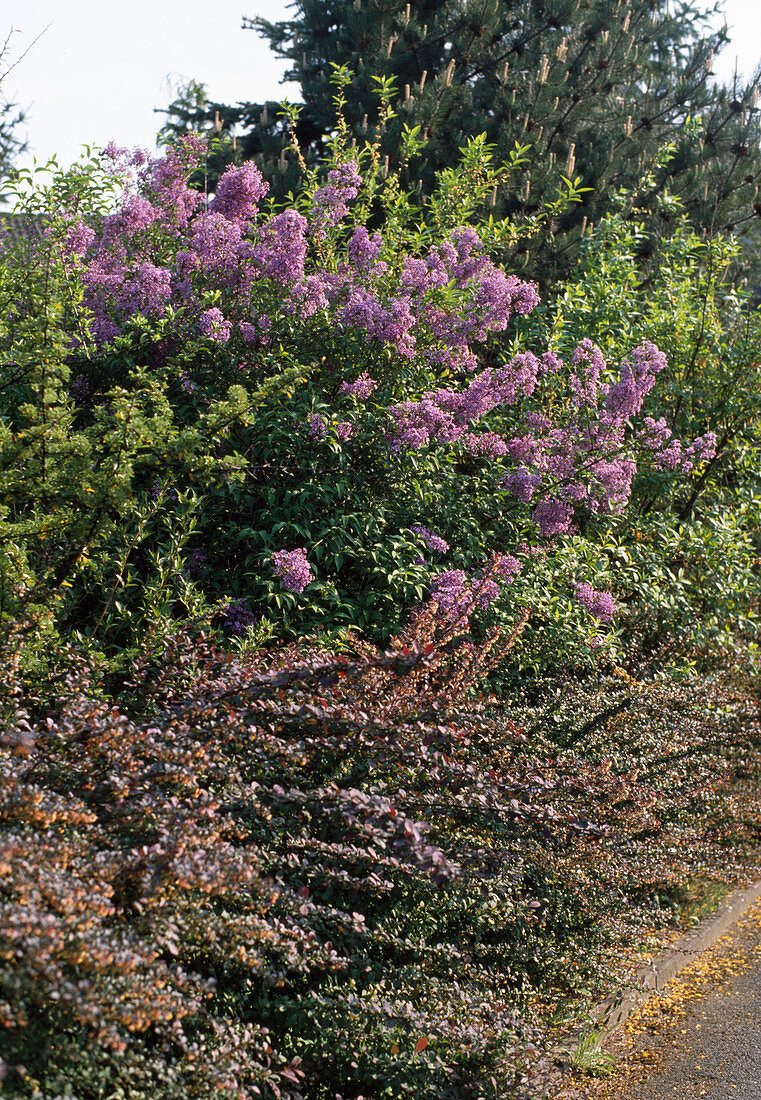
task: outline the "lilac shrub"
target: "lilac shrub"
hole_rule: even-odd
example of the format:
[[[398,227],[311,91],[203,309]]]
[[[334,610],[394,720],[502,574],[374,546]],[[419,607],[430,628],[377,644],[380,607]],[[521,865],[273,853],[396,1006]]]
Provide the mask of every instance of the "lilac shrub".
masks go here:
[[[629,420],[640,412],[644,401],[665,361],[663,354],[650,341],[635,349],[614,382],[600,382],[601,376],[610,373],[598,347],[584,339],[574,353],[571,371],[567,372],[571,415],[564,415],[562,425],[540,412],[524,416],[521,427],[530,431],[505,437],[493,432],[477,433],[470,430],[492,411],[505,409],[524,397],[533,396],[546,365],[530,353],[520,353],[499,370],[483,370],[464,390],[440,389],[391,408],[394,426],[390,439],[392,449],[419,448],[436,442],[461,444],[472,454],[508,459],[503,485],[526,504],[539,496],[543,497],[531,510],[540,536],[549,537],[571,531],[576,508],[607,515],[623,511],[628,501],[637,464],[625,430]],[[638,437],[651,452],[650,461],[657,468],[692,470],[695,458],[709,460],[715,451],[716,437],[712,432],[686,446],[673,439],[664,422],[648,418]],[[552,358],[554,373],[564,368],[556,356]]]
[[[70,248],[61,253],[68,285],[80,287],[81,299],[67,321],[73,399],[90,390],[77,415],[107,432],[108,417],[121,401],[129,424],[140,385],[140,419],[130,437],[129,492],[139,500],[157,483],[197,489],[196,536],[208,552],[203,575],[187,576],[208,601],[230,599],[261,617],[278,608],[288,623],[355,626],[381,636],[398,626],[412,606],[432,598],[451,610],[512,616],[517,600],[563,613],[578,635],[574,609],[593,610],[572,597],[574,583],[602,584],[602,577],[569,561],[541,591],[531,580],[538,561],[549,576],[553,558],[591,525],[614,524],[626,507],[640,466],[676,477],[692,476],[712,456],[715,438],[679,439],[645,405],[666,360],[652,341],[638,343],[616,371],[593,342],[584,338],[570,355],[508,347],[507,335],[515,319],[528,317],[540,301],[536,287],[497,266],[488,249],[501,240],[494,226],[472,224],[472,191],[491,183],[487,154],[468,153],[467,176],[448,178],[431,221],[438,229],[421,231],[370,147],[355,152],[336,147],[325,180],[314,180],[289,208],[269,209],[266,185],[254,164],[229,166],[210,199],[188,184],[207,154],[202,140],[190,134],[158,160],[109,148],[105,163],[122,192],[117,205],[99,218],[61,214]],[[111,622],[121,581],[106,563],[128,556],[123,575],[138,578],[149,559],[126,530],[103,551],[102,580],[80,569],[78,584],[93,584],[84,602],[97,605],[104,590]],[[481,564],[495,551],[523,564],[476,595]],[[374,203],[385,212],[378,229],[364,224]],[[522,541],[548,552],[541,560],[516,550]],[[322,584],[309,588],[314,574],[306,555],[319,569]],[[434,558],[420,556],[421,541]],[[453,578],[463,576],[460,596]]]

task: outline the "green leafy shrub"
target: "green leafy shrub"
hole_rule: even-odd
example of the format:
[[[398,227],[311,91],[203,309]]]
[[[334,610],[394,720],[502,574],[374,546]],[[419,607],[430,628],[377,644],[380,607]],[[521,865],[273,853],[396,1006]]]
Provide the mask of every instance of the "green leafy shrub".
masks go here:
[[[639,468],[626,516],[603,532],[584,530],[624,610],[618,618],[622,642],[634,669],[644,656],[653,664],[694,657],[704,662],[753,661],[758,639],[759,577],[759,512],[761,493],[758,471],[759,374],[761,327],[751,296],[736,287],[732,277],[739,247],[719,238],[699,238],[680,214],[679,203],[671,199],[669,233],[642,264],[648,241],[642,214],[625,192],[619,195],[620,211],[601,221],[585,239],[578,268],[547,304],[520,323],[519,347],[545,340],[559,355],[567,355],[583,335],[592,339],[611,360],[644,340],[656,340],[668,360],[649,401],[648,414],[689,439],[711,430],[717,437],[716,453],[695,478],[675,479],[670,469]]]
[[[609,367],[585,336],[568,358],[509,351],[504,332],[538,303],[536,289],[495,266],[486,249],[511,236],[509,224],[467,225],[501,173],[490,167],[490,149],[478,138],[467,147],[460,170],[445,173],[422,230],[409,199],[379,162],[377,145],[350,154],[340,124],[327,183],[311,175],[306,191],[284,210],[260,210],[266,188],[253,164],[227,169],[212,200],[187,185],[205,153],[191,136],[158,161],[109,149],[104,165],[57,177],[48,191],[33,191],[28,208],[49,227],[33,255],[3,254],[8,310],[1,333],[11,364],[1,406],[4,561],[1,615],[36,615],[41,639],[76,634],[117,664],[145,640],[189,615],[216,614],[217,629],[230,635],[267,618],[290,635],[355,628],[377,639],[389,636],[438,586],[477,584],[491,553],[503,554],[506,570],[474,611],[485,629],[510,623],[524,604],[536,612],[522,637],[523,661],[541,668],[562,654],[594,664],[587,644],[606,628],[614,609],[596,546],[621,524],[637,462],[656,469],[664,483],[694,484],[714,449],[713,435],[651,439],[640,409],[666,362],[651,340],[619,352],[620,368]],[[304,553],[309,582],[292,585],[277,570],[278,555]],[[371,230],[378,206],[384,211],[383,233]],[[116,189],[115,209],[102,210]]]

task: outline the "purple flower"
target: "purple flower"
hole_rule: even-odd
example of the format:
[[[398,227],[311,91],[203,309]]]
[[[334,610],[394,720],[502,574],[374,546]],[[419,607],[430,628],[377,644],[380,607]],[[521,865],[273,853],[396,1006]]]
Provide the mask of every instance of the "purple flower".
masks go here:
[[[281,579],[284,587],[289,590],[300,594],[315,578],[304,548],[298,548],[291,551],[276,551],[271,558],[276,575]]]
[[[165,156],[148,162],[141,174],[142,187],[153,204],[160,212],[160,221],[169,228],[176,230],[184,230],[193,214],[203,202],[202,193],[188,186],[187,181],[192,171],[198,167],[207,149],[207,142],[194,133],[187,133],[167,151]]]
[[[422,526],[414,526],[409,529],[419,537],[429,548],[440,554],[446,554],[450,549],[449,545],[444,539]]]
[[[104,344],[119,333],[121,320],[139,314],[158,317],[164,314],[171,295],[171,271],[145,260],[130,266],[124,253],[105,250],[83,268],[84,300],[92,315],[92,334],[97,343]]]
[[[540,368],[540,373],[543,377],[546,374],[557,374],[562,370],[564,365],[562,359],[553,352],[550,351],[543,354],[540,358],[541,367]]]
[[[520,500],[527,504],[532,499],[542,482],[542,475],[524,467],[519,468],[507,474],[501,481],[506,490],[514,495]]]
[[[585,582],[575,584],[574,597],[582,606],[586,608],[597,621],[609,621],[613,618],[616,608],[615,602],[610,593],[596,591],[592,586]]]
[[[475,600],[467,577],[463,570],[455,569],[443,572],[434,580],[431,586],[431,599],[437,604],[440,616],[460,625],[465,625],[475,605]]]
[[[485,433],[479,434],[465,433],[462,438],[463,443],[468,451],[472,454],[497,458],[504,456],[507,452],[507,445],[501,437],[494,433]]]
[[[350,264],[359,271],[368,271],[376,261],[382,249],[382,239],[376,231],[371,237],[366,228],[362,226],[355,230],[347,245],[347,256]]]
[[[342,442],[347,441],[352,435],[354,431],[354,425],[348,421],[338,421],[335,425],[336,436]]]
[[[495,564],[497,575],[508,583],[512,583],[516,576],[521,572],[522,566],[520,562],[513,556],[508,554],[506,555],[498,554]]]
[[[463,628],[467,627],[471,615],[476,608],[485,609],[498,598],[501,590],[498,583],[490,577],[486,579],[480,577],[468,578],[463,570],[455,569],[442,572],[431,584],[431,600],[437,605],[438,617],[446,623]]]
[[[605,411],[609,420],[614,423],[622,423],[640,411],[645,397],[655,383],[656,375],[667,366],[666,357],[653,343],[647,341],[633,350],[629,359],[624,361],[619,381],[611,386],[601,386],[600,390],[605,396]]]
[[[701,437],[697,437],[690,446],[686,448],[685,455],[689,460],[709,461],[716,456],[717,437],[714,432],[710,431]]]
[[[563,501],[553,498],[549,498],[538,503],[532,512],[532,517],[538,528],[541,535],[547,537],[568,533],[572,528],[573,509],[571,505]]]
[[[269,344],[269,336],[272,326],[272,321],[269,315],[263,314],[255,318],[251,322],[243,321],[238,322],[238,328],[245,343],[257,343],[263,345]]]
[[[371,378],[367,372],[362,372],[354,382],[342,382],[339,388],[342,393],[352,395],[360,399],[365,399],[370,396],[378,384]]]
[[[476,606],[483,609],[487,608],[500,594],[500,587],[493,579],[477,581],[474,590],[474,594]]]
[[[110,141],[102,151],[102,156],[106,159],[118,164],[121,170],[126,170],[132,167],[140,167],[146,164],[148,160],[148,153],[143,149],[139,147],[135,147],[131,150],[126,147],[118,146],[114,141]]]
[[[210,209],[222,215],[230,221],[243,222],[250,220],[256,215],[258,202],[267,194],[269,187],[253,162],[248,161],[240,166],[230,165],[221,176]]]
[[[226,285],[236,287],[240,277],[240,263],[242,236],[240,224],[228,220],[219,213],[209,212],[195,217],[192,223],[191,249],[197,258],[200,269],[216,275]]]
[[[665,448],[653,455],[652,464],[655,469],[668,469],[673,471],[678,469],[682,464],[684,458],[681,441],[673,439]]]
[[[339,319],[344,326],[356,328],[365,332],[367,339],[375,338],[394,347],[398,354],[408,359],[413,357],[415,350],[415,338],[413,334],[416,319],[411,309],[410,299],[406,295],[393,299],[383,304],[372,290],[362,286],[354,286],[338,314]]]
[[[308,433],[309,437],[316,439],[323,438],[327,432],[327,422],[324,417],[319,414],[311,414],[307,417]]]
[[[202,312],[198,319],[198,328],[201,333],[216,342],[224,343],[229,339],[231,332],[231,323],[225,319],[221,311],[216,306]]]
[[[317,190],[314,195],[311,223],[313,235],[319,238],[324,235],[325,227],[337,225],[348,213],[348,202],[355,199],[362,185],[362,180],[355,162],[349,161],[329,171],[327,184]]]
[[[122,205],[121,209],[103,219],[100,244],[101,251],[115,244],[122,246],[125,241],[135,237],[149,229],[162,219],[162,211],[144,196],[129,194]]]
[[[295,284],[303,278],[307,247],[306,233],[307,223],[305,218],[295,210],[288,209],[272,218],[262,230],[259,241],[251,252],[252,259],[256,267],[265,275],[284,286]]]
[[[92,244],[95,238],[95,233],[93,229],[86,225],[81,220],[77,220],[67,230],[65,238],[64,247],[65,251],[68,256],[76,256],[83,257]]]
[[[667,424],[665,418],[661,418],[657,421],[650,417],[644,417],[644,426],[638,434],[638,438],[645,446],[654,451],[658,450],[667,445],[672,436],[672,433]]]
[[[234,601],[225,609],[223,619],[223,625],[229,633],[238,636],[244,635],[247,629],[255,620],[255,615],[248,607],[245,599],[239,599]]]
[[[306,276],[292,288],[287,306],[289,312],[297,315],[303,319],[311,316],[318,311],[326,309],[330,303],[326,292],[329,288],[329,281],[321,274],[311,274]]]
[[[599,348],[590,339],[584,338],[575,350],[572,360],[574,366],[583,366],[582,375],[571,375],[569,380],[570,386],[575,395],[576,404],[585,404],[591,407],[596,406],[597,398],[597,390],[601,374],[606,370],[606,363]]]
[[[491,432],[481,444],[479,438],[468,432],[469,426],[494,409],[512,404],[517,400],[519,392],[529,396],[535,390],[539,360],[530,353],[520,353],[504,366],[494,370],[487,369],[475,376],[464,391],[442,389],[427,393],[417,402],[408,401],[392,407],[389,411],[395,422],[391,435],[392,449],[399,451],[402,447],[421,447],[435,440],[451,443],[467,435],[466,444],[496,457],[507,452],[508,445],[502,450],[503,441]]]

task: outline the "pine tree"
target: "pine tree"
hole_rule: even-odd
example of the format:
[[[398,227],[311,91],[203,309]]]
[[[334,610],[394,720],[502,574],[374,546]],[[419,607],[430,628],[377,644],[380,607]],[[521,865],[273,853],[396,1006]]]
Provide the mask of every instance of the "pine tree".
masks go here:
[[[610,209],[612,192],[625,187],[632,207],[650,214],[649,235],[658,234],[677,206],[666,197],[677,195],[695,223],[709,231],[730,229],[753,220],[761,174],[760,126],[755,85],[723,87],[709,79],[713,57],[727,40],[727,29],[709,30],[716,9],[707,10],[702,0],[654,0],[382,0],[297,0],[294,18],[274,23],[258,17],[247,21],[290,66],[284,78],[300,82],[303,98],[297,136],[308,161],[318,161],[334,123],[332,65],[345,65],[355,74],[346,92],[346,117],[358,142],[374,136],[378,118],[377,78],[393,78],[397,92],[396,117],[380,137],[391,166],[400,166],[403,130],[416,127],[426,144],[405,169],[407,186],[430,191],[437,171],[456,162],[467,137],[484,132],[501,161],[517,143],[530,146],[530,165],[517,186],[495,197],[495,214],[518,216],[535,213],[557,191],[562,176],[579,177],[588,190],[583,202],[554,223],[543,239],[526,240],[524,263],[531,270],[538,250],[548,274],[572,258],[582,230]],[[283,157],[287,134],[274,102],[262,105],[209,105],[195,115],[196,125],[213,110],[226,126],[237,124],[243,131],[239,144],[242,157],[256,157],[279,196],[296,184],[296,168]]]

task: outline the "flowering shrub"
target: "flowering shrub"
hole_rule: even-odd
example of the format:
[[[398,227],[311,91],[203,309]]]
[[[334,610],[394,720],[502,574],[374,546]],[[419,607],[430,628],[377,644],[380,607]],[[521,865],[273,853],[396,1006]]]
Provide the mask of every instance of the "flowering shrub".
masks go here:
[[[604,531],[627,506],[638,466],[670,478],[699,477],[716,444],[710,430],[683,438],[643,408],[667,362],[652,340],[632,345],[616,372],[590,340],[582,337],[568,355],[509,349],[505,334],[516,318],[529,319],[539,299],[535,287],[500,269],[488,252],[510,229],[466,224],[474,196],[493,185],[487,150],[476,141],[466,152],[461,174],[449,173],[431,202],[429,229],[420,230],[371,146],[357,153],[337,148],[325,183],[315,179],[289,209],[267,210],[265,185],[252,164],[228,167],[210,200],[187,183],[206,152],[192,134],[158,160],[110,148],[102,172],[61,177],[49,192],[32,195],[51,227],[32,255],[3,254],[6,284],[16,305],[4,322],[4,339],[23,369],[3,395],[4,479],[14,518],[5,535],[19,551],[4,567],[4,614],[37,603],[64,634],[76,629],[113,653],[173,619],[226,599],[255,619],[275,614],[282,629],[352,626],[381,637],[398,627],[406,611],[451,588],[450,577],[473,576],[492,552],[520,559],[516,584],[491,583],[473,607],[507,624],[526,602],[537,612],[524,636],[528,654],[545,615],[555,623],[552,645],[572,651],[610,616],[587,617],[572,588],[586,582],[604,592],[604,568],[582,564],[586,530]],[[30,324],[44,294],[57,294],[54,325]],[[43,420],[56,433],[56,470],[45,460],[53,438],[34,434]],[[384,224],[371,232],[365,223],[374,203],[384,211]],[[54,351],[40,367],[39,342],[54,340]],[[30,447],[40,493],[29,493]],[[106,188],[117,191],[117,202],[103,213]],[[242,618],[218,620],[237,635]],[[539,561],[549,585],[533,583]],[[199,550],[205,555],[203,571],[191,567]],[[567,566],[559,563],[561,547],[571,548]]]
[[[542,316],[532,315],[521,321],[521,343],[546,342],[558,356],[571,357],[581,338],[592,339],[609,362],[631,348],[655,341],[666,357],[648,401],[651,413],[642,418],[637,437],[652,458],[638,465],[624,525],[610,529],[601,552],[613,565],[616,595],[630,653],[637,652],[657,664],[680,653],[699,654],[701,661],[750,660],[758,641],[759,572],[757,568],[760,498],[753,470],[758,464],[759,373],[761,329],[752,301],[732,283],[733,266],[739,259],[736,246],[718,237],[702,240],[677,214],[669,218],[668,233],[653,252],[637,211],[627,214],[633,196],[621,194],[622,213],[612,214],[597,225],[582,244],[581,263]],[[689,476],[673,477],[680,470]]]

